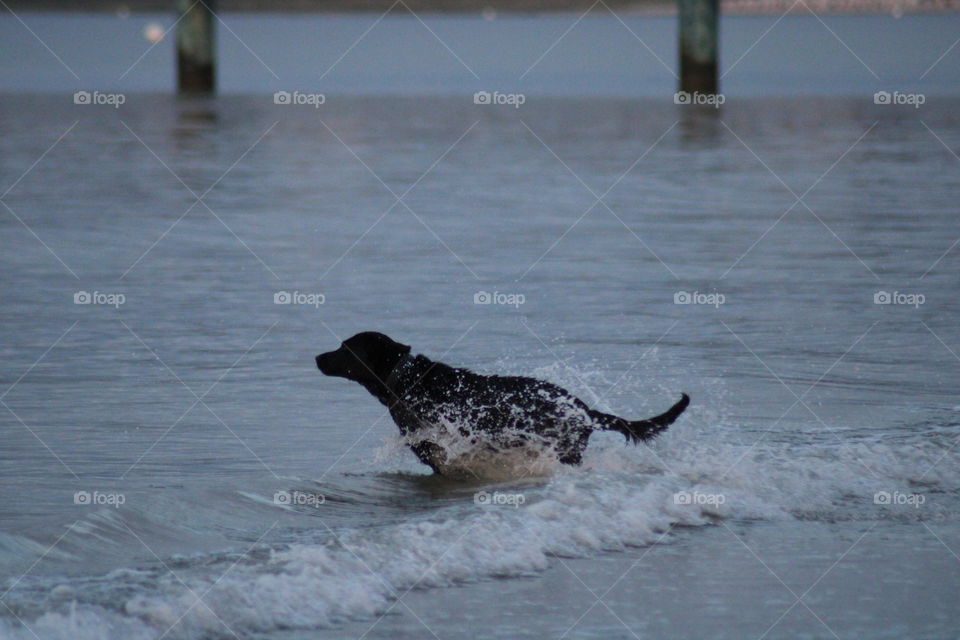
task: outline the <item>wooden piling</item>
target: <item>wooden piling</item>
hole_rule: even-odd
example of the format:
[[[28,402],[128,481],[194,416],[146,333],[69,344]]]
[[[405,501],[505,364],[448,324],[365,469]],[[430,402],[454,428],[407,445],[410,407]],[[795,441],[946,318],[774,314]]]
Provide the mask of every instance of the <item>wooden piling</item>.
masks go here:
[[[717,94],[718,90],[718,32],[719,0],[678,0],[679,28],[679,59],[680,67],[679,90],[691,93]]]
[[[180,93],[212,92],[215,88],[215,42],[214,37],[215,7],[214,0],[176,0],[176,8],[178,18],[176,36],[178,87]]]

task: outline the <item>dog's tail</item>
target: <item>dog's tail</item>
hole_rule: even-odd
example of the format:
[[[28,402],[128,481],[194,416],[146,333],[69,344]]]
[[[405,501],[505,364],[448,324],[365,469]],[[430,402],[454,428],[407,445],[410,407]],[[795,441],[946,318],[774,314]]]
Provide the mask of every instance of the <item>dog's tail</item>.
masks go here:
[[[628,421],[613,415],[591,410],[590,414],[598,428],[605,430],[611,430],[620,432],[630,441],[634,443],[651,439],[663,431],[679,417],[690,403],[689,395],[683,393],[680,400],[664,413],[648,419],[635,421]]]

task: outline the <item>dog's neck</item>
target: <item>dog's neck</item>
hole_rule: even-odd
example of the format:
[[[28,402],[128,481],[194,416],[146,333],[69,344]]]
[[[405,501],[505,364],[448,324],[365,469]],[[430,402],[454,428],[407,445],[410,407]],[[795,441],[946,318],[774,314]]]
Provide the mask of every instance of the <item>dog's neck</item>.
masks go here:
[[[400,376],[414,361],[416,357],[407,352],[399,357],[399,359],[389,372],[386,377],[369,386],[365,385],[369,392],[377,398],[384,405],[390,407],[399,399],[399,394],[396,390],[395,386]]]
[[[389,391],[394,392],[394,385],[402,371],[408,367],[411,362],[416,358],[408,352],[402,356],[384,381],[384,384]]]

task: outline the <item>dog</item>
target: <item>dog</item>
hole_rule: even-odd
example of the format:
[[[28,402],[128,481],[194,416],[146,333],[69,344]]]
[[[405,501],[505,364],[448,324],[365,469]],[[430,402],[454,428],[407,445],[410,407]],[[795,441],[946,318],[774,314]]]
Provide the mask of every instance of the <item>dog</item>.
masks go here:
[[[592,409],[568,391],[554,384],[529,377],[483,375],[432,360],[422,355],[411,356],[411,347],[378,332],[361,332],[344,341],[338,349],[315,356],[316,365],[323,374],[358,382],[386,406],[409,446],[421,462],[440,474],[445,474],[454,456],[455,443],[497,451],[528,447],[547,447],[562,464],[579,465],[593,430],[615,431],[624,435],[628,442],[638,443],[652,439],[676,420],[690,403],[686,393],[665,413],[644,420],[632,421]]]

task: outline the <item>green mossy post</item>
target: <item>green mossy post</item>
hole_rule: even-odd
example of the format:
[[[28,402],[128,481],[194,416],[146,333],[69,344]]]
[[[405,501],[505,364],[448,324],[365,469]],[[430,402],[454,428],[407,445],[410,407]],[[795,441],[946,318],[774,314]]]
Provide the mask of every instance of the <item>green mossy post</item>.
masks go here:
[[[679,57],[680,67],[679,90],[691,93],[716,94],[718,90],[718,34],[719,0],[678,0],[679,30]]]
[[[215,46],[214,37],[215,7],[214,0],[175,0],[178,19],[176,34],[178,89],[180,93],[206,93],[213,92],[215,88]]]

